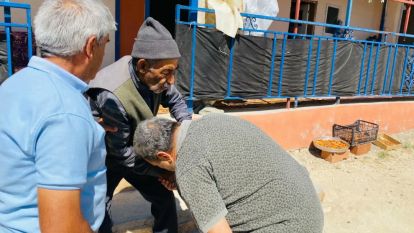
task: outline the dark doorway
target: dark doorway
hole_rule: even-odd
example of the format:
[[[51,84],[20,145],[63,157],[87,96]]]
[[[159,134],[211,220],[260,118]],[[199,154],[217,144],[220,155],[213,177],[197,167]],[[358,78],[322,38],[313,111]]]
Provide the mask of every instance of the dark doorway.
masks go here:
[[[309,21],[313,22],[315,21],[317,5],[317,1],[310,1],[302,0],[300,6],[299,20]],[[304,34],[313,35],[315,27],[313,25],[303,24],[299,24],[298,27],[298,34]],[[292,0],[291,4],[290,17],[291,19],[295,19],[296,3],[296,1]],[[292,33],[294,32],[295,24],[291,23],[289,25],[289,32]]]
[[[339,10],[340,9],[336,7],[328,6],[327,11],[326,24],[331,24],[335,25],[338,24]],[[334,34],[337,29],[335,28],[329,27],[325,27],[325,33],[329,33]]]
[[[407,34],[409,34],[414,35],[414,6],[412,6],[410,15],[409,22],[407,30]],[[401,44],[414,44],[414,38],[412,38],[400,36],[398,42]],[[406,8],[403,12],[401,20],[400,33],[403,33],[404,29],[405,20],[406,18],[407,11]]]
[[[173,36],[174,38],[175,36],[175,14],[176,10],[175,9],[177,4],[184,5],[189,5],[189,0],[150,0],[150,16],[157,20],[167,28]],[[187,19],[188,11],[187,11],[182,10],[181,15],[182,19]]]

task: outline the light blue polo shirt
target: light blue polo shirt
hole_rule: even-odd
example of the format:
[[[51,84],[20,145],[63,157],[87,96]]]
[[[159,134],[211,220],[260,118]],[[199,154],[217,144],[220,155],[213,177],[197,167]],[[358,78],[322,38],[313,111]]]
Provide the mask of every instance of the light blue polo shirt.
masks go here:
[[[40,232],[38,218],[37,187],[54,190],[81,190],[81,206],[83,215],[93,230],[97,230],[102,222],[104,215],[106,187],[106,179],[104,131],[93,119],[89,105],[83,94],[88,88],[87,84],[58,66],[44,59],[37,57],[32,57],[27,67],[6,80],[0,87],[0,232]]]

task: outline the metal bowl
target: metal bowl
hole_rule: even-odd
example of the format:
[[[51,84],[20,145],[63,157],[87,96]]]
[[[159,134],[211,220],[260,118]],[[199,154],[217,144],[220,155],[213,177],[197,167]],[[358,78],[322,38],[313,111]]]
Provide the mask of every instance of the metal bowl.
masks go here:
[[[333,153],[344,153],[349,149],[350,145],[345,141],[337,137],[325,136],[321,136],[323,137],[319,137],[313,140],[313,144],[317,149],[328,152]],[[318,140],[333,140],[341,142],[345,144],[346,146],[346,147],[342,149],[338,149],[329,147],[325,147],[317,144],[316,141],[320,141]]]

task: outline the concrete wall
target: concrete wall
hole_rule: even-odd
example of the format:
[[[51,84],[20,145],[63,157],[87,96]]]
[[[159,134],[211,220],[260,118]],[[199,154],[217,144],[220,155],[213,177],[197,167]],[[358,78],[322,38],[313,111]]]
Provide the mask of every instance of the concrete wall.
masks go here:
[[[354,1],[353,5],[350,26],[378,30],[380,26],[382,7],[381,1],[373,1],[369,4],[368,0],[357,0],[359,1]],[[316,21],[321,22],[326,22],[326,18],[328,6],[333,6],[339,8],[339,19],[345,23],[347,4],[347,0],[318,0],[318,7]],[[358,32],[358,31],[354,33],[355,38],[360,39],[365,39],[373,34],[362,32]],[[316,31],[317,34],[324,35],[332,35],[324,33],[324,29],[319,27]]]
[[[350,104],[316,107],[308,107],[286,110],[287,109],[245,113],[232,113],[251,122],[260,128],[265,132],[273,139],[286,149],[291,149],[304,148],[309,146],[313,139],[322,136],[332,136],[332,124],[348,125],[360,119],[379,124],[380,132],[387,133],[397,133],[409,130],[414,128],[414,111],[414,101],[406,101],[402,102],[385,102],[357,104]]]
[[[115,54],[115,34],[113,31],[110,35],[110,43],[106,46],[105,55],[103,63],[103,67],[108,65],[114,62]],[[39,7],[43,1],[43,0],[14,0],[11,2],[22,3],[28,3],[31,5],[32,11],[32,20],[33,20]],[[26,23],[26,14],[24,10],[16,9],[17,10],[12,10],[12,22],[19,23]],[[115,1],[113,0],[102,0],[108,7],[115,18]],[[3,10],[0,10],[0,19],[4,18],[3,14]],[[0,29],[3,30],[5,29]],[[12,29],[15,30],[17,29]]]
[[[392,1],[388,1],[386,15],[385,26],[384,30],[386,31],[395,32],[399,32],[401,21],[402,14],[403,4],[398,2]],[[397,42],[397,38],[390,37],[388,41],[391,42]]]
[[[278,17],[285,18],[290,18],[291,2],[291,0],[278,0],[279,10],[279,12]],[[289,25],[288,23],[274,21],[271,25],[269,29],[272,30],[286,32],[288,31]]]

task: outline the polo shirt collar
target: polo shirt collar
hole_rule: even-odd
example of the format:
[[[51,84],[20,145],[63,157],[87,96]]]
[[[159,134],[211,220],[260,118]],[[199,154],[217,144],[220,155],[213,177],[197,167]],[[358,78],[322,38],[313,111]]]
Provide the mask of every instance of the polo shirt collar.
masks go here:
[[[28,67],[29,67],[43,71],[54,75],[61,79],[72,87],[79,91],[79,92],[83,93],[89,89],[88,84],[83,81],[77,77],[67,71],[55,64],[43,58],[38,57],[33,55],[29,62]]]
[[[183,120],[185,121],[181,122],[180,127],[177,129],[179,130],[178,132],[176,144],[176,151],[178,154],[178,152],[181,148],[187,135],[188,130],[192,121],[190,120]]]

